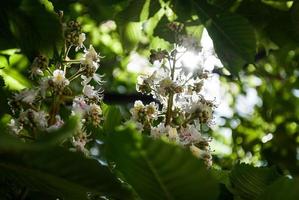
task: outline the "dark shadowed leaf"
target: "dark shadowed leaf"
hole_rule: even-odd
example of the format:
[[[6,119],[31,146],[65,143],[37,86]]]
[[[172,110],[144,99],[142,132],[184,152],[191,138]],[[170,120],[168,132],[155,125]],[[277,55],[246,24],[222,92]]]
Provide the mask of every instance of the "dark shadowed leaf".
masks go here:
[[[274,168],[260,168],[254,167],[250,165],[244,164],[237,164],[233,169],[230,175],[230,180],[233,192],[236,196],[238,196],[242,199],[247,200],[251,200],[256,198],[265,191],[267,186],[272,183],[280,177],[280,176]]]
[[[87,199],[87,193],[91,192],[118,199],[124,199],[129,198],[127,190],[123,188],[122,184],[117,179],[106,166],[102,166],[98,161],[86,158],[83,154],[71,152],[61,147],[55,147],[48,149],[35,148],[35,145],[26,144],[16,139],[5,134],[1,134],[0,137],[0,179],[8,179],[19,184],[24,186],[30,190],[37,191],[58,197],[62,197],[65,199],[71,199],[80,200]]]
[[[16,0],[4,4],[0,10],[1,12],[0,24],[3,29],[0,31],[1,39],[8,40],[10,44],[15,45],[9,48],[15,47],[16,43],[20,47],[25,54],[31,57],[40,53],[51,55],[54,49],[62,47],[62,24],[60,23],[58,15],[56,14],[52,5],[49,1],[45,0],[38,1],[20,0]],[[4,43],[0,39],[0,44]]]
[[[299,180],[298,178],[294,179],[290,179],[285,177],[281,177],[267,188],[263,194],[259,196],[258,200],[279,200],[283,199],[290,200],[298,200],[299,198]]]

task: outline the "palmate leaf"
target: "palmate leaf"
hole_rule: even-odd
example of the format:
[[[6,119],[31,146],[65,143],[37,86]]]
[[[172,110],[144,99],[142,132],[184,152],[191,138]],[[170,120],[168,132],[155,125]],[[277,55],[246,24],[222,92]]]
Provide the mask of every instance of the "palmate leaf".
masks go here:
[[[86,158],[85,156],[78,153],[68,151],[68,150],[61,147],[42,148],[38,145],[34,144],[26,144],[6,134],[0,134],[0,180],[7,179],[25,187],[31,191],[38,191],[42,193],[66,199],[82,200],[87,199],[87,193],[89,192],[117,199],[129,199],[130,193],[122,185],[119,181],[110,171],[106,166],[102,166],[98,161]]]
[[[253,63],[256,50],[256,43],[254,30],[246,19],[234,14],[221,14],[207,21],[206,26],[207,30],[213,41],[215,50],[218,56],[226,67],[229,69],[232,74],[236,75],[245,64]]]
[[[190,152],[184,150],[177,146],[166,143],[158,140],[154,140],[143,136],[132,128],[125,128],[111,135],[108,140],[108,146],[107,150],[109,159],[115,162],[116,169],[119,170],[126,180],[135,190],[142,199],[148,199],[152,200],[161,199],[182,199],[186,200],[191,199],[208,199],[210,200],[217,199],[219,192],[218,183],[211,175],[202,162],[191,155]]]
[[[255,199],[265,191],[268,185],[269,185],[279,178],[281,177],[274,168],[259,168],[255,167],[245,164],[239,164],[235,166],[231,172],[230,176],[230,180],[232,188],[234,195],[239,197],[242,199],[247,200],[251,200]]]

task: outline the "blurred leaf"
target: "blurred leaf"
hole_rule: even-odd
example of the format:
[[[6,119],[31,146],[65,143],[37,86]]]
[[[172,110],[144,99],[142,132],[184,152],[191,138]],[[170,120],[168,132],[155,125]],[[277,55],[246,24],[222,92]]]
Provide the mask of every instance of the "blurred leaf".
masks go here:
[[[143,38],[142,27],[142,23],[140,22],[132,22],[124,24],[123,24],[119,26],[120,35],[121,37],[121,41],[124,47],[126,52],[129,52],[134,49],[137,45],[142,39]]]
[[[236,2],[236,0],[208,0],[209,2],[210,3],[217,7],[221,8],[223,10],[227,10],[231,8]]]
[[[5,82],[2,76],[0,76],[0,88],[5,87]]]
[[[139,22],[140,20],[140,16],[144,6],[147,0],[130,0],[129,3],[128,7],[124,8],[122,11],[118,13],[116,17],[116,21],[121,24],[123,24],[131,22]]]
[[[62,47],[62,26],[59,20],[58,16],[54,11],[52,4],[48,0],[36,1],[36,2],[28,0],[16,0],[11,3],[7,3],[3,5],[0,11],[3,15],[1,17],[0,24],[4,29],[2,35],[5,37],[1,38],[5,40],[8,38],[10,42],[14,44],[16,42],[21,48],[23,52],[31,58],[40,53],[51,55],[54,49]]]
[[[37,149],[28,144],[23,143],[19,140],[11,137],[5,134],[1,134],[0,137],[0,179],[6,178],[26,187],[31,190],[35,190],[62,198],[67,199],[76,199],[80,200],[87,199],[87,193],[91,192],[119,199],[124,199],[128,198],[128,192],[111,172],[107,167],[103,166],[96,160],[86,158],[83,154],[68,151],[68,150],[58,147],[47,149]]]
[[[272,183],[280,177],[280,176],[274,168],[259,168],[255,167],[245,164],[237,164],[233,169],[230,175],[230,180],[232,188],[234,194],[240,197],[245,200],[250,200],[255,199],[261,194],[265,191],[267,186]]]
[[[118,107],[116,106],[108,105],[110,106],[105,106],[103,110],[104,119],[105,119],[103,126],[103,132],[107,134],[109,134],[113,132],[117,126],[121,124],[122,116]]]
[[[160,8],[160,5],[159,0],[132,0],[128,1],[130,2],[128,6],[119,13],[117,14],[116,19],[119,23],[137,22],[146,20],[147,19],[157,12]]]
[[[210,200],[217,199],[219,192],[218,183],[212,176],[201,161],[192,156],[190,152],[184,150],[177,146],[165,143],[161,141],[148,138],[143,136],[132,128],[125,128],[111,135],[108,141],[107,153],[111,161],[115,161],[116,167],[123,175],[126,180],[135,190],[142,199],[148,199],[152,200],[159,199],[182,199],[186,200],[191,199],[208,199]]]
[[[285,177],[281,177],[268,187],[263,194],[259,196],[258,200],[279,200],[283,199],[290,200],[298,200],[299,198],[299,180],[298,178],[294,179],[290,179]]]
[[[191,1],[189,0],[181,1],[183,0],[173,0],[170,6],[172,10],[176,13],[178,18],[177,20],[183,22],[189,20],[194,13],[194,8]]]
[[[298,1],[294,1],[296,2],[293,2],[293,5],[291,9],[291,18],[293,19],[291,19],[295,35],[296,38],[298,38],[299,34],[299,3]]]
[[[23,89],[27,87],[30,87],[31,85],[30,81],[25,77],[18,71],[12,68],[8,67],[5,68],[1,69],[0,70],[0,74],[4,79],[6,84],[9,89],[18,90]],[[0,58],[1,60],[1,56]]]

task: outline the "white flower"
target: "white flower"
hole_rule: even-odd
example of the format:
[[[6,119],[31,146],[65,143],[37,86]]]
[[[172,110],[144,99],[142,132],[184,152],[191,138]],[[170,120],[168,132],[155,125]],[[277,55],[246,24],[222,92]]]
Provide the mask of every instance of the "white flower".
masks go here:
[[[16,119],[11,119],[9,124],[8,125],[9,128],[12,133],[18,135],[23,128],[23,125],[19,123]]]
[[[167,127],[166,125],[166,134],[170,141],[175,141],[175,142],[179,141],[179,136],[177,132],[177,129],[172,127],[168,125]]]
[[[83,94],[89,98],[90,99],[94,99],[98,100],[99,98],[99,91],[95,90],[94,91],[94,87],[90,85],[86,84],[88,85],[84,85],[83,90]]]
[[[44,97],[45,99],[47,90],[49,87],[49,78],[43,78],[40,83],[40,92],[43,99]]]
[[[166,132],[166,126],[165,128],[164,123],[160,123],[157,127],[152,127],[151,132],[151,136],[154,138],[161,138]]]
[[[197,116],[197,117],[202,123],[206,123],[210,122],[213,118],[213,105],[211,101],[208,101],[202,98],[197,101],[192,103],[190,107],[186,109],[186,112],[192,113]]]
[[[91,44],[88,50],[85,50],[85,53],[83,57],[84,58],[81,62],[81,64],[85,66],[86,67],[88,72],[96,72],[99,66],[98,62],[100,61],[100,57],[95,50]]]
[[[157,106],[154,102],[152,102],[146,106],[146,113],[148,118],[153,119],[157,118],[158,111]]]
[[[47,128],[47,131],[50,132],[57,130],[63,126],[64,122],[59,115],[56,115],[55,118],[56,122],[55,120],[55,124],[52,125]]]
[[[80,129],[79,126],[77,132],[76,136],[73,137],[71,141],[73,145],[77,150],[82,152],[86,154],[88,154],[88,150],[85,147],[85,145],[91,140],[89,139],[88,138],[89,135],[83,130],[82,131],[82,126]]]
[[[89,106],[85,101],[84,97],[80,96],[76,96],[73,100],[72,109],[72,114],[75,115],[75,114],[84,115],[87,111],[88,113],[89,107]]]
[[[78,41],[78,45],[75,49],[75,51],[77,51],[82,48],[84,47],[83,41],[84,42],[86,38],[86,37],[85,33],[81,33],[79,36]]]
[[[33,118],[34,122],[38,128],[43,129],[45,129],[48,125],[47,119],[48,115],[47,113],[43,111],[38,111],[40,112],[34,112]]]
[[[210,151],[208,150],[203,150],[193,145],[192,144],[189,148],[192,154],[196,157],[204,160],[205,164],[209,167],[213,166],[212,165],[212,156]]]
[[[171,141],[175,141],[176,143],[179,139],[179,136],[178,136],[176,128],[174,128],[168,125],[165,127],[164,123],[160,123],[157,127],[153,127],[151,130],[151,136],[155,138],[160,138],[164,136],[165,136]]]
[[[160,95],[165,96],[169,93],[166,92],[174,85],[174,82],[169,78],[171,77],[166,77],[168,78],[163,79],[159,82],[159,86],[158,91]]]
[[[92,77],[87,77],[83,75],[81,75],[81,80],[82,78],[81,85],[83,86],[87,85],[92,79]]]
[[[37,76],[43,76],[44,74],[42,70],[38,67],[35,66],[31,68],[30,72],[30,76],[31,78]]]
[[[85,56],[84,56],[86,61],[89,63],[90,62],[98,62],[100,61],[100,57],[95,50],[92,45],[90,45],[88,50],[86,51],[85,52]]]
[[[204,140],[204,139],[201,134],[196,128],[194,125],[189,125],[185,128],[181,128],[179,133],[180,137],[180,142],[182,145],[195,144],[200,142]]]
[[[65,87],[63,86],[69,85],[69,81],[66,77],[65,79],[65,72],[62,70],[57,69],[57,71],[56,69],[53,73],[53,77],[52,79],[54,83],[55,84],[59,86]]]
[[[80,137],[74,137],[72,138],[72,142],[74,146],[74,147],[80,151],[84,152],[86,151],[85,146],[87,142],[86,138]]]
[[[21,101],[28,104],[32,104],[35,100],[37,96],[38,92],[38,90],[30,89],[25,89],[23,90],[19,93],[14,95],[14,99],[17,101]]]
[[[138,121],[140,117],[139,114],[144,108],[144,103],[143,105],[142,101],[138,100],[139,101],[135,101],[134,106],[134,107],[130,109],[130,113],[132,114],[132,118],[137,121]]]

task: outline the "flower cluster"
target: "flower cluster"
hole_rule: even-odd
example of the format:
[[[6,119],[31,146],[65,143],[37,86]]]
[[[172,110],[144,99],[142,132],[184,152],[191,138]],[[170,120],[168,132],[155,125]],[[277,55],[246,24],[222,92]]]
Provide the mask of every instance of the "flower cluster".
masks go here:
[[[34,140],[39,132],[51,132],[59,128],[64,124],[64,120],[67,116],[62,117],[62,110],[68,110],[69,115],[80,115],[81,119],[81,123],[78,128],[77,133],[70,142],[78,150],[86,152],[85,145],[89,140],[86,131],[86,126],[90,124],[94,126],[99,126],[102,120],[102,111],[99,105],[102,99],[100,87],[101,81],[101,76],[96,73],[99,66],[100,57],[91,44],[88,49],[84,46],[85,34],[81,32],[81,28],[78,22],[72,21],[64,25],[65,44],[65,48],[62,54],[62,60],[58,60],[50,59],[42,55],[37,56],[32,63],[30,72],[30,76],[36,84],[33,88],[20,91],[15,93],[9,101],[12,112],[16,117],[12,119],[8,125],[11,132],[19,137]],[[71,59],[68,54],[73,48],[76,52],[83,48],[84,55],[79,59]],[[94,79],[97,84],[92,85]]]
[[[160,110],[154,102],[144,106],[140,101],[135,102],[134,106],[131,110],[132,118],[137,124],[141,131],[155,138],[163,138],[189,148],[194,155],[204,160],[207,166],[211,166],[212,160],[211,151],[209,145],[210,139],[202,135],[202,124],[210,125],[213,120],[213,115],[214,105],[213,101],[205,99],[201,93],[204,82],[209,76],[209,73],[203,69],[203,66],[197,66],[195,70],[191,70],[183,65],[180,59],[184,54],[186,50],[182,52],[179,51],[180,48],[179,44],[175,44],[175,48],[170,52],[160,49],[151,51],[150,62],[161,65],[152,74],[144,75],[140,75],[137,80],[136,90],[144,94],[150,94],[161,103]]]

